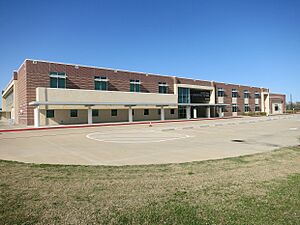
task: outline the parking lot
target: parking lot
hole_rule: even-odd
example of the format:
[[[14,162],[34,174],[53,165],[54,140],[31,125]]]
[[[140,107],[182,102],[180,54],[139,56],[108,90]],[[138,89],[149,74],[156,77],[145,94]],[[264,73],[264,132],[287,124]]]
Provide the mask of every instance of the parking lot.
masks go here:
[[[250,118],[242,118],[218,120],[190,121],[175,123],[153,124],[153,126],[145,125],[137,125],[106,127],[97,127],[70,129],[45,130],[5,133],[0,133],[0,159],[36,163],[61,164],[100,165],[136,165],[147,164],[178,163],[223,158],[269,151],[281,147],[299,145],[300,129],[300,115],[285,115],[281,116]]]

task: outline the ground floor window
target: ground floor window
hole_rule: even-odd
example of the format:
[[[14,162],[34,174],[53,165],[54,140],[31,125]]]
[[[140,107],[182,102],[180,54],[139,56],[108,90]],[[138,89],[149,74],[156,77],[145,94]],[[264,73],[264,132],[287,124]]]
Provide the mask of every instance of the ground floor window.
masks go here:
[[[175,109],[170,109],[170,114],[173,114],[171,115],[175,114]]]
[[[111,116],[117,116],[117,109],[112,109],[111,112]]]
[[[260,109],[259,105],[255,105],[255,110],[256,112],[260,111]]]
[[[74,110],[70,110],[70,117],[78,117],[78,110],[72,109]]]
[[[54,110],[46,110],[46,118],[54,118]]]
[[[232,112],[238,112],[238,106],[235,104],[233,104],[232,107]]]
[[[99,115],[99,110],[97,109],[92,109],[92,116],[94,117],[98,117]]]
[[[161,115],[161,109],[158,109],[158,115]]]
[[[249,112],[250,110],[249,104],[245,104],[244,109],[245,112]]]
[[[147,115],[149,115],[149,109],[144,109],[144,113],[145,117]]]
[[[186,118],[186,108],[182,106],[179,106],[178,109],[178,117],[181,118]]]

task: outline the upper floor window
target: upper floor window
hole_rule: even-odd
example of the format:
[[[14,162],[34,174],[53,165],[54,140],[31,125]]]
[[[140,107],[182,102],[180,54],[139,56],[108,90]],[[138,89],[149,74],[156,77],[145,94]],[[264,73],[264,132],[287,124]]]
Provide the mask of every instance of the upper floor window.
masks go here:
[[[187,88],[178,87],[178,103],[190,103],[190,90],[191,89]]]
[[[168,93],[168,84],[165,83],[167,82],[160,82],[158,83],[159,87],[159,93]]]
[[[255,92],[255,98],[258,99],[260,98],[260,93],[259,92]]]
[[[244,93],[244,98],[249,98],[250,96],[250,92],[247,90],[245,90]]]
[[[218,94],[217,92],[218,97],[224,97],[225,96],[225,92],[223,88],[218,88]]]
[[[130,80],[130,92],[140,92],[140,88],[141,82],[138,80]]]
[[[95,90],[108,90],[108,81],[107,77],[101,76],[95,76],[94,82],[95,84]]]
[[[66,88],[66,77],[67,79],[66,73],[62,72],[50,72],[49,76],[50,78],[50,87],[53,88]]]
[[[238,96],[238,91],[236,89],[232,89],[232,98],[237,98]]]

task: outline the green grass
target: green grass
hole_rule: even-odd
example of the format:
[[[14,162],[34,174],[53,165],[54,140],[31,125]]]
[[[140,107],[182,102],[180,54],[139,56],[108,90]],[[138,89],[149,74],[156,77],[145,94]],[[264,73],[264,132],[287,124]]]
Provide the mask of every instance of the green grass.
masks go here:
[[[300,216],[300,147],[298,146],[261,154],[209,161],[178,164],[139,166],[110,167],[106,166],[77,166],[28,164],[6,161],[0,161],[0,224],[298,224]]]

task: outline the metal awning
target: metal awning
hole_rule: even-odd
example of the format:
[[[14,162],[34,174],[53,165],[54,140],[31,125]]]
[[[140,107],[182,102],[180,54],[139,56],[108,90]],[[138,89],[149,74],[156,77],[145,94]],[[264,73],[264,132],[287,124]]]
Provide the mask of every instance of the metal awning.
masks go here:
[[[33,106],[50,105],[71,105],[90,106],[94,106],[98,105],[103,106],[177,106],[177,104],[175,103],[143,103],[125,102],[50,102],[46,101],[46,102],[37,101],[34,101],[29,103],[29,105]]]

